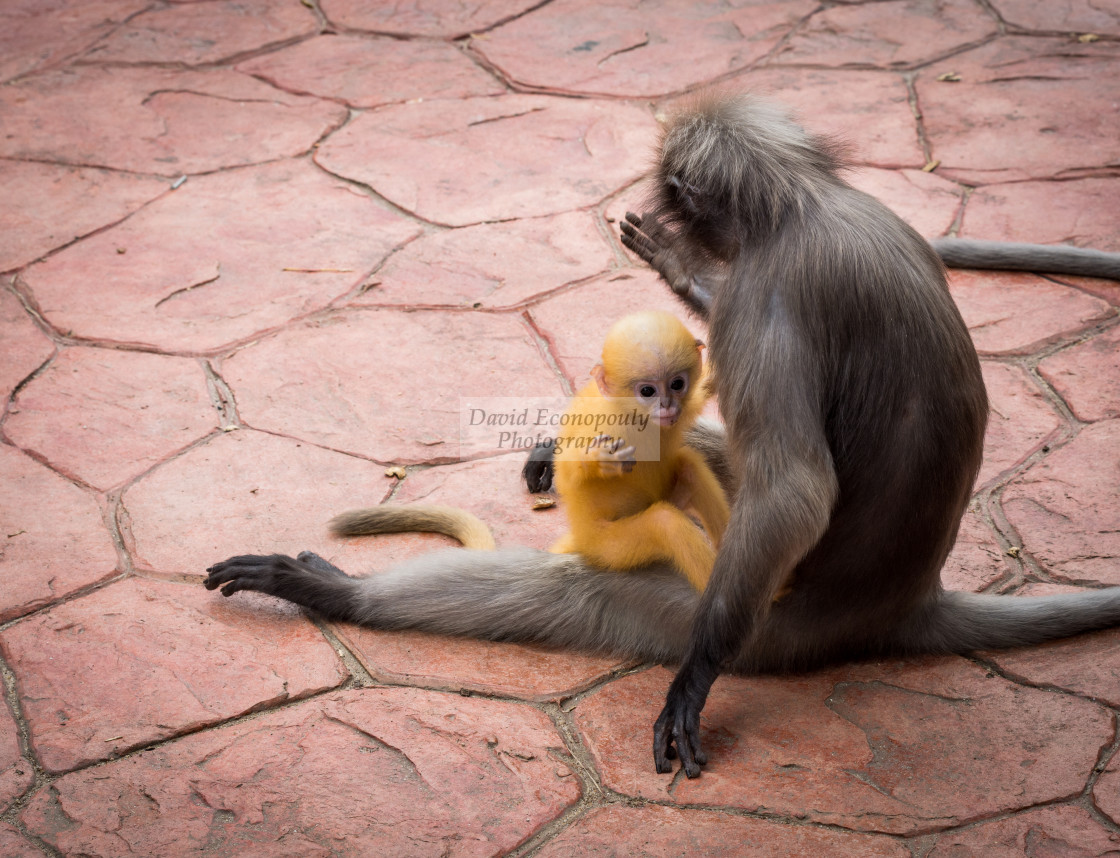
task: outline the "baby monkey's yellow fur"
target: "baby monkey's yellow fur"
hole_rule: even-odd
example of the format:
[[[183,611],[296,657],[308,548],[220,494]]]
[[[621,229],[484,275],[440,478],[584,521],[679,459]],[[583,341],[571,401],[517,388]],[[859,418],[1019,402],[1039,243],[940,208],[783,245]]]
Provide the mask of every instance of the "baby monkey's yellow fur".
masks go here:
[[[701,378],[702,346],[672,314],[650,311],[627,316],[612,327],[604,343],[601,363],[592,370],[593,380],[571,401],[557,444],[554,482],[563,502],[571,531],[549,549],[555,553],[578,553],[597,566],[622,572],[665,560],[674,564],[699,591],[705,588],[729,517],[728,502],[717,480],[699,454],[682,444],[683,433],[696,421],[708,395]],[[637,409],[650,421],[644,434],[625,423]],[[691,508],[703,523],[706,533],[685,513]],[[600,433],[589,427],[598,417],[600,426],[611,426]],[[649,446],[650,435],[659,448]]]

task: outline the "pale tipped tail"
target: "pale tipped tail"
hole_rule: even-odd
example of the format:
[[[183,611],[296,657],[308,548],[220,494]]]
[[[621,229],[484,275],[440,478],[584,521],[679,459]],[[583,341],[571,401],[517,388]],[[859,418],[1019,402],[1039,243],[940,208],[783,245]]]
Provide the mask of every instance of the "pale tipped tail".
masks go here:
[[[945,592],[924,623],[917,624],[902,633],[900,642],[907,650],[922,652],[962,652],[1030,645],[1104,628],[1120,625],[1120,586],[1106,589],[1036,597],[982,595],[955,591]]]
[[[430,532],[444,534],[457,540],[466,548],[482,550],[494,550],[496,546],[492,533],[486,524],[469,512],[453,507],[417,504],[402,506],[385,505],[345,512],[332,519],[328,525],[335,536],[358,536],[410,532]]]

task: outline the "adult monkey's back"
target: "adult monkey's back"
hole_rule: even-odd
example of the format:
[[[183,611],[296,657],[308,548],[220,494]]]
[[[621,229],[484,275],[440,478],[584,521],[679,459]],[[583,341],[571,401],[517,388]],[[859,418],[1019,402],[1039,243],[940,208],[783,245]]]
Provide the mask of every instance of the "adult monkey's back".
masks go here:
[[[709,102],[668,127],[657,177],[660,198],[651,215],[630,219],[624,240],[651,263],[695,310],[708,317],[718,393],[728,431],[700,430],[694,440],[735,495],[735,508],[711,582],[703,598],[669,569],[622,575],[590,569],[577,557],[520,549],[479,552],[452,550],[417,558],[380,574],[353,579],[314,555],[239,556],[213,566],[206,584],[228,595],[246,588],[284,597],[336,620],[504,640],[526,640],[682,663],[654,732],[657,769],[668,771],[668,746],[675,740],[687,775],[700,774],[699,713],[717,672],[803,669],[845,658],[893,653],[952,652],[1034,643],[1120,622],[1120,588],[1037,599],[942,592],[938,576],[965,509],[979,463],[987,407],[977,357],[947,290],[943,267],[928,245],[880,203],[839,181],[829,151],[773,107],[743,99]],[[793,588],[774,605],[770,596],[788,582]]]

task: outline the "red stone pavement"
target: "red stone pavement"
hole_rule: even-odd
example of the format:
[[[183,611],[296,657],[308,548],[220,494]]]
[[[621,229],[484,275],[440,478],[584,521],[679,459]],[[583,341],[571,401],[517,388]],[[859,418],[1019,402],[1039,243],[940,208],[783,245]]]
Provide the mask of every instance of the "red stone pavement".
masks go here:
[[[855,185],[882,198],[924,233],[1120,248],[1120,9],[1114,0],[888,0],[884,2],[553,0],[377,3],[369,0],[9,0],[0,4],[0,673],[0,855],[631,855],[1088,856],[1120,853],[1120,631],[1013,652],[844,665],[800,677],[721,677],[703,715],[711,761],[699,781],[652,772],[649,734],[671,672],[599,656],[325,624],[278,600],[246,593],[228,601],[201,588],[204,567],[233,553],[314,550],[357,573],[448,543],[430,535],[332,540],[324,524],[337,511],[384,500],[458,503],[487,519],[501,544],[547,545],[562,528],[559,509],[534,512],[518,480],[519,452],[459,459],[459,397],[565,395],[585,378],[607,324],[636,307],[678,308],[662,284],[620,248],[616,221],[639,202],[660,119],[686,94],[712,82],[775,93],[812,128],[847,140]],[[950,284],[980,352],[993,407],[984,468],[944,578],[948,587],[1036,594],[1120,583],[1120,284],[1029,274],[954,272]]]

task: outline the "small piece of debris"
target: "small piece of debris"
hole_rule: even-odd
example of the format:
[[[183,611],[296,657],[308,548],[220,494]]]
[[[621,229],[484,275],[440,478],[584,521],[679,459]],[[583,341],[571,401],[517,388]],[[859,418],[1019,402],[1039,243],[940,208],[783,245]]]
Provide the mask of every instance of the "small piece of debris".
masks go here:
[[[1007,555],[1013,558],[1018,558],[1021,553],[1021,548],[1017,546],[1013,546],[1006,550]]]
[[[239,427],[235,425],[227,425],[221,427],[221,431],[226,432],[226,433],[231,432],[238,431]]]
[[[281,270],[285,272],[304,273],[353,273],[353,269],[329,268],[311,268],[285,267]]]
[[[922,169],[923,172],[931,173],[941,164],[940,160],[933,160],[924,165]]]
[[[533,499],[531,508],[534,510],[542,510],[551,508],[556,505],[555,499],[548,497],[537,497]]]
[[[400,466],[395,466],[387,469],[385,472],[385,476],[392,477],[403,480],[406,476],[406,469]]]
[[[125,737],[123,735],[104,739],[103,741],[107,743],[121,740]]]
[[[10,539],[22,534],[26,533],[26,530],[21,530],[14,533],[7,534],[7,538]]]
[[[961,81],[961,76],[955,72],[949,72],[939,75],[936,79],[937,81],[944,82],[957,82]]]
[[[127,248],[122,247],[118,247],[115,251],[119,254],[124,254],[127,252]]]
[[[1088,34],[1083,34],[1078,36],[1077,39],[1080,43],[1091,43],[1099,40],[1099,36],[1095,34],[1090,33]]]
[[[188,177],[186,175],[182,175],[171,184],[171,189],[176,190],[180,187],[186,182]]]

